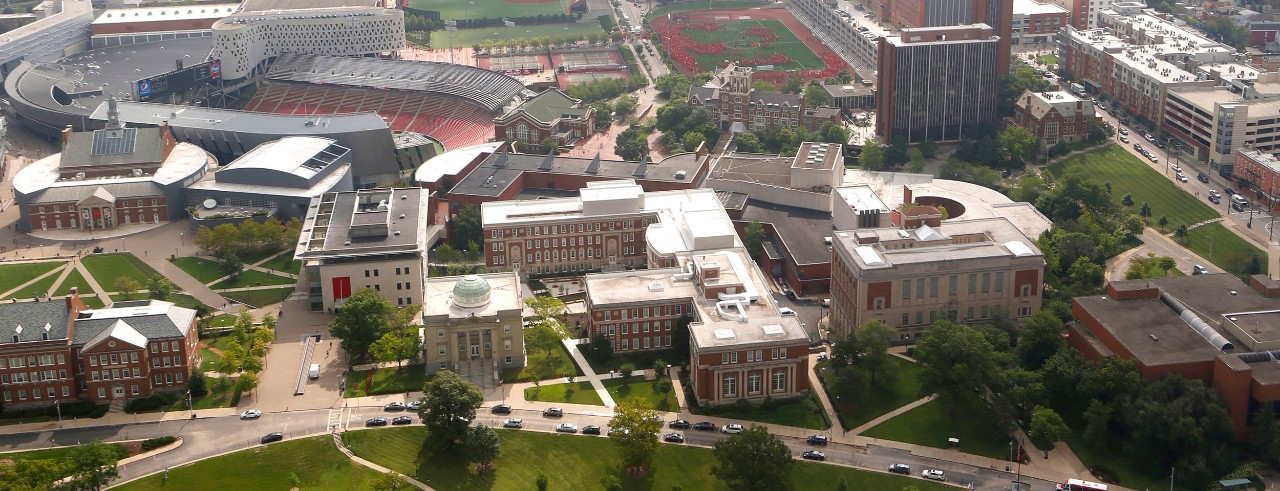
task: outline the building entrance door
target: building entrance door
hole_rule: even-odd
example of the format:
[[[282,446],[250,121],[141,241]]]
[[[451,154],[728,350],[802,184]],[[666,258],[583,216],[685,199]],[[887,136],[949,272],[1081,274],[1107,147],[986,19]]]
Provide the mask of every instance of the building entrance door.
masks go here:
[[[122,398],[126,395],[123,386],[114,386],[113,389],[113,398]]]
[[[471,358],[475,359],[480,357],[480,345],[471,345],[470,350],[470,354]]]

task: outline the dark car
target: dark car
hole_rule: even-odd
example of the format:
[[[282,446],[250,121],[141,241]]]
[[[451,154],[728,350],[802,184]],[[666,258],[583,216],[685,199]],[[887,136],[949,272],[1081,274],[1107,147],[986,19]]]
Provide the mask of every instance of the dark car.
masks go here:
[[[716,431],[717,427],[714,423],[703,421],[705,422],[700,422],[693,425],[692,428],[699,431]]]
[[[384,426],[388,424],[388,419],[380,417],[377,417],[366,420],[366,426],[370,427],[379,426]]]
[[[404,425],[413,423],[413,418],[409,416],[401,416],[395,418],[391,420],[391,425]]]
[[[814,450],[809,450],[802,453],[802,457],[808,460],[825,461],[825,454],[822,452]]]
[[[1213,203],[1218,204],[1221,202],[1221,197],[1218,195],[1214,195],[1210,194],[1212,195],[1208,195],[1207,199]]]
[[[906,475],[908,475],[911,473],[911,469],[909,465],[901,463],[896,463],[888,467],[888,472]]]
[[[267,434],[260,439],[260,443],[263,444],[280,441],[283,439],[283,433],[277,432]]]
[[[1224,188],[1224,193],[1226,196],[1230,196],[1235,194],[1235,190],[1233,188],[1227,187],[1228,188]]]
[[[806,443],[811,445],[824,446],[828,444],[828,438],[824,435],[812,435],[806,438]]]
[[[581,433],[585,435],[601,435],[601,428],[596,425],[588,425],[583,427]]]
[[[1207,183],[1209,182],[1209,176],[1202,172],[1197,174],[1197,179],[1202,182]]]
[[[546,417],[559,417],[563,416],[563,409],[556,407],[546,408],[541,414]]]
[[[392,402],[385,405],[384,408],[385,411],[402,411],[406,409],[406,405],[401,402]]]
[[[510,405],[502,404],[491,407],[491,413],[496,414],[510,414],[512,409]]]
[[[669,423],[669,428],[674,429],[688,429],[692,426],[687,420],[678,419]]]
[[[663,438],[664,441],[674,443],[684,443],[685,439],[683,434],[676,432],[666,434]]]

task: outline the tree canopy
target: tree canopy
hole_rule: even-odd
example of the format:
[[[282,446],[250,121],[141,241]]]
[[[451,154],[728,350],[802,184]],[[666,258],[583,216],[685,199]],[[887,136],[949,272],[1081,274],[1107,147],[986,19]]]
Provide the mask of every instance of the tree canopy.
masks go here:
[[[341,347],[345,350],[356,360],[364,359],[372,345],[387,333],[411,323],[412,317],[416,310],[410,309],[398,310],[376,290],[366,287],[356,291],[338,311],[329,327],[330,334],[341,340]]]
[[[470,424],[483,400],[483,395],[478,387],[449,370],[440,370],[423,387],[424,396],[418,414],[424,424],[428,429],[428,441],[435,449],[445,449],[465,442]]]
[[[972,327],[945,320],[939,320],[926,330],[913,355],[920,364],[920,379],[925,393],[937,393],[939,401],[953,418],[960,413],[982,407],[983,398],[989,388],[998,384],[1000,380],[1000,372],[995,362],[996,357],[992,345],[982,333]]]
[[[662,427],[662,421],[658,413],[652,408],[652,404],[646,398],[635,398],[618,404],[608,425],[612,430],[608,436],[621,450],[623,467],[630,470],[646,469],[651,464],[653,456],[660,444],[657,437]]]
[[[790,449],[763,426],[753,425],[741,433],[733,435],[729,438],[715,443],[712,450],[718,465],[711,470],[714,475],[728,484],[730,489],[742,491],[783,491],[792,489],[789,471],[794,462]]]

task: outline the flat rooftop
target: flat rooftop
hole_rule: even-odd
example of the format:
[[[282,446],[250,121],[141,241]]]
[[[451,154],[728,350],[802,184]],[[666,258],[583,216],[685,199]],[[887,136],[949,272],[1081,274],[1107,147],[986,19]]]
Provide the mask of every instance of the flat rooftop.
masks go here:
[[[1013,11],[1014,15],[1033,15],[1056,14],[1062,14],[1069,13],[1069,11],[1055,4],[1051,3],[1047,0],[1043,3],[1032,0],[1014,0],[1013,5]]]
[[[356,7],[384,7],[384,0],[245,0],[241,5],[245,12],[277,10],[303,10],[327,8]]]
[[[889,209],[872,188],[867,185],[850,186],[834,189],[841,200],[837,204],[841,201],[856,212],[876,210],[887,211]]]
[[[943,198],[960,204],[964,209],[963,214],[949,208],[949,221],[999,217],[1009,219],[1026,237],[1037,238],[1052,227],[1052,222],[1028,202],[1014,202],[1000,192],[978,185],[954,180],[936,179],[930,175],[895,172],[875,172],[852,169],[845,172],[843,186],[868,186],[882,201],[888,211],[904,204],[904,188],[910,188],[914,199],[918,201],[922,198]]]
[[[339,146],[331,148],[336,145],[335,140],[326,138],[302,136],[291,136],[258,145],[236,159],[220,170],[235,169],[262,169],[297,175],[309,179],[334,162],[341,154],[335,155],[330,151],[339,151],[344,153],[350,150]]]
[[[446,175],[457,175],[463,171],[467,165],[482,154],[495,152],[504,142],[488,142],[447,151],[437,155],[426,161],[415,171],[415,182],[422,183],[437,183]]]
[[[940,227],[923,226],[916,229],[905,229],[890,227],[833,232],[833,247],[842,247],[848,251],[861,270],[889,269],[901,265],[938,263],[989,258],[1038,258],[1043,264],[1043,253],[1006,218],[986,218],[983,219],[947,221]]]
[[[307,216],[295,255],[301,257],[314,257],[406,253],[421,253],[424,246],[428,195],[426,190],[417,188],[380,188],[338,193],[327,193],[313,199],[308,209]]]
[[[215,4],[168,6],[146,7],[119,9],[108,9],[98,16],[92,23],[94,25],[157,21],[175,21],[209,19],[217,19],[225,17],[238,11],[240,4]]]
[[[768,184],[787,188],[791,187],[791,168],[794,161],[793,158],[774,155],[742,153],[733,153],[722,157],[717,161],[714,177],[724,179]]]
[[[564,156],[553,156],[548,167],[546,155],[501,152],[493,153],[450,190],[450,194],[489,197],[500,196],[513,185],[523,186],[523,174],[527,172],[595,177],[601,179],[634,179],[638,181],[686,183],[693,187],[693,179],[698,176],[704,156],[693,153],[676,154],[657,162],[645,164],[642,170],[639,162]]]
[[[1274,172],[1280,172],[1280,160],[1274,155],[1270,153],[1253,150],[1240,150],[1239,154],[1247,157]]]
[[[794,207],[772,204],[756,200],[748,200],[743,216],[744,221],[752,222],[771,223],[775,227],[778,237],[786,251],[798,265],[829,263],[831,259],[831,249],[824,241],[824,237],[832,236],[832,219],[829,213]]]
[[[427,279],[424,285],[423,318],[429,318],[439,316],[446,316],[450,319],[466,319],[474,315],[478,317],[491,317],[504,310],[520,310],[524,308],[519,278],[514,272],[462,276],[432,277]],[[485,281],[490,286],[490,299],[487,304],[477,307],[462,307],[453,303],[452,295],[455,285],[464,279],[474,277]]]

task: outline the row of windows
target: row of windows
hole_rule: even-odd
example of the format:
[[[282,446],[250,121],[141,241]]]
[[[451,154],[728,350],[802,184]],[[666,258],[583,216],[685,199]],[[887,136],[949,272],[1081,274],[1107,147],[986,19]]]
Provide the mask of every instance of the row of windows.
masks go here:
[[[31,355],[24,357],[19,356],[6,359],[0,358],[0,369],[9,368],[23,368],[27,366],[47,366],[57,364],[65,364],[65,359],[64,354],[51,355],[47,354],[45,355]]]
[[[126,378],[130,378],[130,373],[134,379],[141,377],[140,369],[135,367],[131,371],[127,368],[122,371],[121,369],[104,370],[98,371],[91,371],[90,374],[92,381],[107,380],[112,380]]]
[[[765,361],[763,350],[747,350],[746,362],[749,363],[761,361]],[[738,352],[722,353],[721,365],[734,364],[738,363]],[[770,360],[787,359],[787,354],[786,348],[771,348],[770,353]]]
[[[683,303],[678,305],[667,305],[659,307],[642,307],[619,310],[620,318],[624,320],[631,318],[646,318],[656,316],[670,316],[674,314],[678,316],[683,314],[685,310]],[[612,320],[615,311],[606,309],[603,313],[603,320]]]
[[[448,343],[437,343],[437,354],[441,356],[446,355]],[[511,351],[513,345],[511,339],[503,339],[503,351]],[[468,345],[464,344],[458,344],[458,350],[461,354],[466,351]],[[483,349],[487,351],[491,348],[491,343],[487,341],[483,343]],[[507,357],[510,364],[510,357]]]
[[[59,370],[47,370],[35,372],[21,372],[10,374],[0,374],[0,383],[21,383],[51,380],[63,380],[67,379],[67,369],[61,369]]]
[[[623,324],[618,324],[602,325],[597,327],[598,334],[608,336],[612,336],[619,331],[622,335],[637,333],[649,333],[652,328],[653,333],[661,330],[672,331],[672,320],[665,320],[667,321]]]
[[[130,206],[131,201],[135,207],[140,207],[144,206],[144,200],[119,200],[115,203],[117,208],[126,207]],[[52,212],[59,212],[63,211],[63,205],[51,205]],[[75,212],[75,204],[67,204],[65,210],[68,212]],[[46,206],[37,206],[37,213],[46,213]],[[150,206],[158,206],[158,199],[150,199]]]
[[[180,351],[180,341],[172,341],[168,343],[162,342],[151,344],[150,349],[151,353],[164,352],[172,351],[176,352]]]
[[[444,339],[447,334],[447,329],[437,329],[437,339]],[[512,329],[510,324],[503,324],[503,333],[511,333]],[[488,334],[487,329],[483,334]]]
[[[557,239],[554,238],[550,239],[533,240],[525,239],[525,249],[533,249],[587,245],[603,245],[602,237],[597,235],[588,235],[580,237],[575,236],[571,237],[560,237],[557,246]],[[623,234],[623,241],[635,241],[635,236],[634,232],[629,234]],[[500,250],[497,246],[503,243],[495,243],[494,251]]]
[[[562,224],[560,225],[549,225],[504,229],[491,229],[490,238],[514,237],[574,233],[575,224]],[[599,232],[605,229],[610,230],[635,228],[636,220],[611,221],[605,226],[601,222],[576,224],[576,233],[593,232]],[[651,221],[647,218],[640,220],[641,227],[647,227]]]
[[[530,263],[548,261],[587,259],[603,258],[602,248],[579,248],[577,249],[559,250],[545,251],[536,251],[532,253],[526,253],[525,263]],[[629,249],[631,252],[626,255],[634,255],[634,247],[624,248],[624,252]]]
[[[57,392],[57,388],[51,386],[46,388],[44,392],[47,398],[54,398],[58,397]],[[24,401],[28,399],[27,393],[26,389],[20,389],[16,391],[18,401]],[[14,401],[14,393],[10,391],[4,391],[4,402],[8,403]],[[62,385],[60,389],[62,397],[70,397],[70,386]],[[31,393],[32,397],[37,400],[41,399],[42,390],[38,389],[33,389]]]
[[[737,397],[738,385],[737,377],[735,375],[727,374],[721,379],[722,395],[726,397]],[[772,375],[772,392],[781,392],[786,390],[786,372],[779,370],[775,370]],[[747,395],[756,394],[761,392],[762,375],[756,374],[748,375]]]
[[[96,356],[88,356],[90,366],[96,366],[100,365],[104,366],[130,362],[137,363],[139,358],[137,352],[131,352],[126,355],[113,353],[109,355],[104,354]],[[166,343],[163,350],[168,353],[168,344]],[[155,346],[153,345],[153,353]]]
[[[671,347],[671,335],[659,336],[645,337],[634,340],[627,338],[622,339],[620,343],[616,340],[612,341],[613,350],[625,351],[656,348],[667,347]]]

